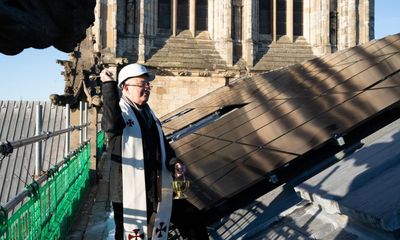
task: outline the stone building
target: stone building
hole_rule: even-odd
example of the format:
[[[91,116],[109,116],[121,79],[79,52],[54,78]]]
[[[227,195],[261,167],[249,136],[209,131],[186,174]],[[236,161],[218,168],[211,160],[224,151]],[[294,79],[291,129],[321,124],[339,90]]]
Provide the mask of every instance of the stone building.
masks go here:
[[[157,75],[152,93],[151,104],[156,111],[161,116],[225,84],[229,84],[229,80],[243,75],[270,70],[305,61],[311,58],[343,49],[371,40],[374,36],[374,0],[368,0],[208,0],[103,0],[98,2],[95,11],[95,23],[91,29],[93,41],[93,51],[101,53],[103,63],[115,64],[127,62],[137,62],[145,64],[156,71]]]

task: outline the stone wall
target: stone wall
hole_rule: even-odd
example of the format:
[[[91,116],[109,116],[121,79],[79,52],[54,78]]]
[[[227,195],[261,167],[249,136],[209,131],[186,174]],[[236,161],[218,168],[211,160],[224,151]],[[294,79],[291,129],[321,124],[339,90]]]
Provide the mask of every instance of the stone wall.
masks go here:
[[[191,101],[195,100],[220,87],[224,86],[225,82],[225,77],[209,77],[187,76],[184,77],[180,76],[157,76],[155,80],[152,82],[153,86],[150,98],[149,103],[158,116],[159,117],[163,116],[182,106]]]

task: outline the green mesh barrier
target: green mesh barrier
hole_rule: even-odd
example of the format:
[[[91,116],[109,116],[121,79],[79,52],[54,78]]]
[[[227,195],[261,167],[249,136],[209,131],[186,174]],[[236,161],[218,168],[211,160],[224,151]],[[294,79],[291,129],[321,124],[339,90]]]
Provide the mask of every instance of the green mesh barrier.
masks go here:
[[[103,153],[104,149],[105,132],[103,131],[99,131],[97,134],[97,143],[96,156],[101,157]]]
[[[36,182],[27,186],[29,196],[16,212],[10,216],[0,206],[0,240],[45,239],[60,239],[67,234],[72,222],[74,215],[77,211],[82,200],[89,186],[90,152],[90,144],[86,144],[76,151],[71,158],[67,159],[67,162],[59,169],[54,168],[49,170],[49,178],[40,188]],[[98,141],[97,145],[103,146],[103,142]]]

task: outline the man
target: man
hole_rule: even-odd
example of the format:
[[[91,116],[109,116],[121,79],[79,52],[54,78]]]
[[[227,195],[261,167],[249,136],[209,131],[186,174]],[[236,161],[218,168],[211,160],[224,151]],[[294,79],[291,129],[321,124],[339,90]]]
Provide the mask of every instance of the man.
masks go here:
[[[114,211],[114,219],[116,226],[115,239],[122,239],[145,239],[167,239],[169,223],[173,222],[178,228],[181,234],[189,239],[208,239],[204,223],[197,209],[186,200],[172,200],[173,193],[171,187],[173,171],[177,177],[185,173],[185,167],[175,156],[174,151],[166,140],[159,121],[154,114],[147,103],[151,89],[150,81],[154,80],[145,67],[139,64],[129,64],[121,69],[118,75],[118,83],[114,81],[113,74],[105,68],[100,74],[100,78],[103,83],[103,110],[102,127],[108,135],[111,158],[110,180],[111,198]],[[119,98],[117,86],[122,90],[122,97]]]

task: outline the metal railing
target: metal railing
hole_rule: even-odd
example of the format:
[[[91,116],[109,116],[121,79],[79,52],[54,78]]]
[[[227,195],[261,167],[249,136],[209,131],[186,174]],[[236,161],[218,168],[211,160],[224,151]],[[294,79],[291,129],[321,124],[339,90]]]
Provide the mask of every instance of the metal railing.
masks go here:
[[[35,180],[16,196],[5,204],[0,207],[0,240],[37,239],[55,239],[62,238],[67,232],[69,228],[73,214],[77,209],[81,200],[89,185],[90,155],[90,146],[88,138],[88,123],[87,104],[80,103],[80,126],[70,126],[70,110],[68,104],[66,107],[66,128],[58,131],[43,133],[41,128],[42,122],[42,111],[39,104],[36,113],[37,117],[36,136],[11,142],[6,141],[0,144],[0,154],[4,157],[12,153],[13,149],[30,144],[36,143],[35,174]],[[42,152],[40,142],[62,134],[66,134],[65,153],[64,159],[46,171],[42,171],[40,163]],[[70,132],[75,130],[80,130],[80,147],[74,151],[70,152],[69,148],[70,144]],[[97,132],[97,147],[96,152],[101,155],[103,151],[104,141],[104,131]],[[83,123],[83,116],[85,116],[85,123]],[[17,205],[22,205],[16,210]]]
[[[89,185],[90,155],[90,144],[86,142],[60,163],[50,169],[39,179],[28,185],[22,193],[5,205],[0,207],[0,240],[39,239],[58,239],[67,234],[74,214],[79,207],[79,203],[83,197]],[[15,213],[9,216],[9,211],[13,208],[15,204],[26,198],[28,199]]]
[[[70,126],[70,108],[68,103],[65,108],[66,122],[66,128],[64,129],[53,132],[43,132],[42,129],[43,122],[42,111],[42,105],[38,104],[36,108],[36,135],[32,137],[19,140],[11,142],[7,141],[0,143],[0,154],[4,157],[12,153],[14,149],[27,145],[35,143],[35,153],[36,151],[35,160],[35,173],[36,175],[40,174],[41,168],[41,160],[42,150],[41,141],[46,140],[52,137],[60,135],[66,133],[65,156],[69,155],[70,141],[70,132],[76,130],[80,130],[80,144],[88,140],[87,129],[89,125],[87,116],[88,108],[87,103],[80,102],[80,125],[76,126]],[[83,120],[83,116],[85,115],[85,122],[84,124]]]

